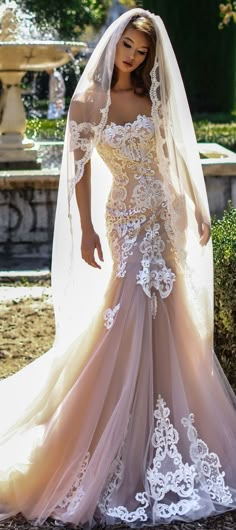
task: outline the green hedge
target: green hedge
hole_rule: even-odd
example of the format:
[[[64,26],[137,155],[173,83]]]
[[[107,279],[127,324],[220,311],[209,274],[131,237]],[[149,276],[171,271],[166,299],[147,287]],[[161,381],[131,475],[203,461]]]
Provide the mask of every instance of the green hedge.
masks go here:
[[[200,142],[216,142],[236,152],[236,121],[233,115],[220,115],[206,115],[194,116],[194,124],[197,140]],[[28,119],[27,122],[26,136],[35,140],[59,140],[63,141],[65,128],[66,118],[55,120],[50,120],[39,118],[32,119]],[[224,122],[227,118],[228,122]]]
[[[40,118],[27,119],[26,136],[34,140],[59,140],[63,141],[64,137],[66,121],[66,118],[51,120]]]
[[[214,257],[214,266],[215,270],[214,279],[215,301],[215,350],[221,364],[231,384],[236,392],[236,209],[229,205],[229,207],[224,213],[223,218],[219,220],[215,218],[212,221],[212,233]]]
[[[198,112],[209,111],[214,112],[236,110],[236,94],[235,71],[236,49],[236,27],[232,22],[223,32],[217,28],[220,21],[219,12],[220,0],[143,0],[143,7],[161,16],[169,34],[181,71],[192,112]]]
[[[194,126],[198,143],[199,142],[215,142],[220,144],[223,146],[236,152],[236,117],[233,113],[231,114],[222,114],[202,114],[193,116],[194,122]]]

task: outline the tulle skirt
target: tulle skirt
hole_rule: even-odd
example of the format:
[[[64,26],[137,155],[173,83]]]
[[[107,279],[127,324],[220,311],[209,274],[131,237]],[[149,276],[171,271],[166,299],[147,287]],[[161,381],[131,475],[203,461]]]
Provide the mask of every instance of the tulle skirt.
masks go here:
[[[102,522],[113,524],[123,521],[130,526],[156,525],[177,520],[193,520],[236,507],[236,399],[210,346],[211,342],[206,332],[201,329],[200,320],[192,316],[186,296],[185,278],[177,275],[172,293],[166,298],[159,297],[155,317],[151,300],[136,282],[138,266],[134,256],[127,264],[127,272],[124,278],[118,278],[113,273],[100,310],[87,330],[66,349],[57,345],[19,372],[0,383],[0,520],[20,512],[35,524],[42,524],[49,516],[61,522],[79,524],[87,528]]]

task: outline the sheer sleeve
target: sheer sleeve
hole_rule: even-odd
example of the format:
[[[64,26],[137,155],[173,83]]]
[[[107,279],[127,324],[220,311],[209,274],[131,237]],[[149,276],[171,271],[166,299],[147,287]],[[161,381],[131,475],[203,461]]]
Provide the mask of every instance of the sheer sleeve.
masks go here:
[[[71,168],[68,174],[69,179],[68,186],[69,198],[71,199],[75,186],[83,176],[85,165],[91,158],[95,142],[96,128],[94,124],[89,121],[90,116],[89,113],[88,103],[75,100],[71,102],[68,118],[69,154]]]
[[[72,197],[75,186],[83,176],[85,164],[91,159],[94,148],[99,141],[101,132],[106,122],[109,104],[109,100],[107,91],[95,89],[90,89],[83,95],[79,97],[75,96],[70,105],[68,116],[68,147],[69,157],[68,161],[70,165],[68,173],[68,186],[69,200]]]

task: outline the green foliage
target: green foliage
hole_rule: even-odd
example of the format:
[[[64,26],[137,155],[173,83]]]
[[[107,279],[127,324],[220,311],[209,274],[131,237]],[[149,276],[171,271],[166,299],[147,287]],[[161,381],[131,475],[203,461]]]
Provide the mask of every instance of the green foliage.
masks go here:
[[[194,122],[194,124],[197,140],[199,142],[213,142],[218,143],[225,147],[234,151],[236,151],[236,122],[226,124],[214,123],[209,122],[204,120],[205,121]]]
[[[65,132],[66,119],[64,118],[53,120],[44,119],[38,118],[28,119],[27,122],[26,135],[30,138],[36,140],[63,140]]]
[[[236,209],[230,204],[228,209],[224,213],[222,220],[214,218],[212,222],[212,234],[213,244],[215,273],[214,278],[215,300],[215,347],[216,353],[229,381],[236,392]]]
[[[225,147],[236,151],[236,121],[233,115],[207,115],[194,116],[194,123],[197,139],[200,142],[214,142],[219,143]],[[26,133],[29,138],[46,140],[48,139],[63,140],[65,127],[65,118],[58,120],[49,120],[38,118],[27,120],[27,128]],[[47,102],[42,102],[46,109],[47,107]],[[227,119],[229,123],[224,123]],[[222,121],[223,119],[223,123],[219,123]]]
[[[70,39],[78,38],[79,35],[86,25],[91,25],[98,28],[104,21],[106,17],[108,8],[110,5],[110,0],[101,0],[98,2],[95,0],[59,0],[52,0],[49,2],[45,0],[17,0],[17,2],[21,8],[31,12],[35,15],[37,24],[43,29],[45,26],[49,26],[58,31],[60,37]]]
[[[219,6],[220,16],[222,20],[219,24],[219,29],[223,29],[226,26],[232,21],[236,24],[236,1],[230,2],[226,0],[226,4],[222,2]]]
[[[209,111],[213,112],[228,111],[236,108],[236,81],[235,77],[236,43],[236,25],[230,23],[226,30],[220,31],[218,27],[220,19],[219,14],[219,8],[220,0],[183,0],[179,1],[167,0],[143,0],[143,7],[161,16],[169,34],[180,68],[192,112],[198,112]]]

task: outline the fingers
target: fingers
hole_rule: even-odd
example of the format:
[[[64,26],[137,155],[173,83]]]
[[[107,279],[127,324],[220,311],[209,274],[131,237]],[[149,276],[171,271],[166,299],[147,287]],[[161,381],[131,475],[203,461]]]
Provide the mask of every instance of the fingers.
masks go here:
[[[97,234],[94,233],[92,239],[91,236],[87,237],[84,237],[83,240],[81,247],[81,254],[84,261],[89,265],[95,268],[101,269],[101,267],[97,261],[96,261],[94,253],[97,249],[97,253],[100,260],[103,261],[103,255],[100,240]]]
[[[102,249],[99,237],[97,239],[96,249],[97,249],[98,256],[100,260],[100,261],[104,261]]]
[[[209,240],[211,236],[211,230],[210,225],[206,224],[207,223],[202,223],[201,228],[200,239],[200,243],[202,246],[206,245]]]
[[[93,252],[82,252],[82,257],[85,262],[89,265],[95,268],[101,269],[101,266],[96,262],[94,254],[94,250]]]

